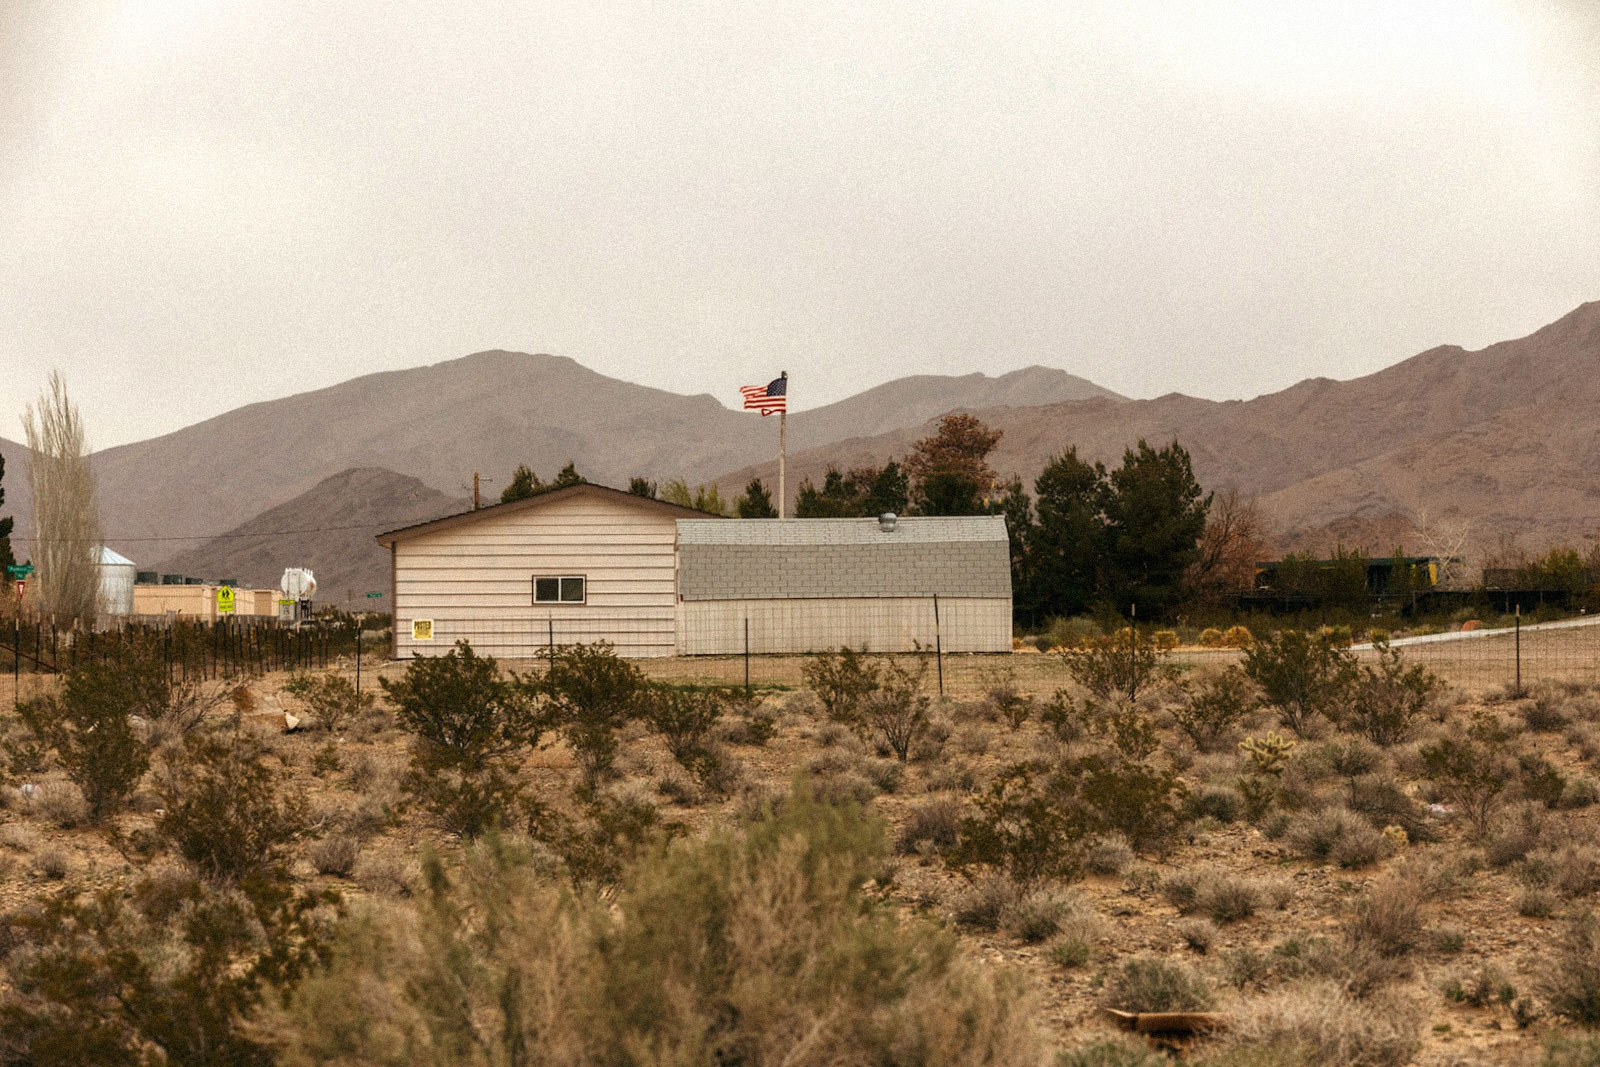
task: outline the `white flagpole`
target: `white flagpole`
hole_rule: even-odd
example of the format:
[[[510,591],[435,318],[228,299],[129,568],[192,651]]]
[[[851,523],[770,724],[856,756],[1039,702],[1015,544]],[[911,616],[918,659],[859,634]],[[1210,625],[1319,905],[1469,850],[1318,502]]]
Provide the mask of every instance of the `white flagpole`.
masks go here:
[[[786,420],[787,398],[787,371],[782,371],[780,376],[785,382],[785,393],[784,410],[780,412],[780,447],[778,489],[778,516],[780,520],[785,518],[786,510]]]

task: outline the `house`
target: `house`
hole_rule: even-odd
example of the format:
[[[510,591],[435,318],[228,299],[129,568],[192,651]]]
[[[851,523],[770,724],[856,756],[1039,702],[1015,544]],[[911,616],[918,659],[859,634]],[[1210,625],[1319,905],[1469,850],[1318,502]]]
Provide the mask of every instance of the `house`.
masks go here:
[[[393,654],[399,658],[442,653],[463,637],[481,652],[507,658],[526,657],[549,645],[609,641],[621,655],[632,657],[673,656],[676,645],[676,520],[707,517],[701,512],[595,484],[580,484],[383,533],[376,539],[391,550],[391,597],[394,620]]]
[[[806,652],[848,644],[877,651],[908,650],[940,640],[948,651],[1009,651],[1011,628],[1009,551],[1002,517],[810,520],[730,520],[598,485],[585,483],[380,534],[377,540],[391,550],[395,657],[439,654],[463,638],[485,653],[508,658],[531,657],[552,645],[609,641],[624,657],[743,653],[748,624],[751,652]]]

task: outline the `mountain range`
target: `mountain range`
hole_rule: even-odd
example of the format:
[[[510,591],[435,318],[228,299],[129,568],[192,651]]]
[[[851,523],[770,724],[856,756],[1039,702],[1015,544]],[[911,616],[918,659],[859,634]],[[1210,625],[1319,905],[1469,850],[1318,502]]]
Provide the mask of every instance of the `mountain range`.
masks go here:
[[[1327,549],[1335,542],[1379,552],[1443,539],[1481,546],[1511,534],[1533,545],[1592,534],[1599,498],[1600,302],[1593,302],[1528,336],[1473,351],[1445,345],[1348,382],[1315,378],[1252,400],[1214,401],[1175,394],[1131,401],[1062,370],[1033,367],[1003,375],[905,377],[788,418],[790,497],[805,477],[819,482],[827,467],[878,463],[904,454],[949,411],[971,412],[1005,433],[991,460],[998,471],[1030,482],[1051,456],[1075,445],[1083,457],[1115,463],[1135,440],[1178,441],[1190,451],[1202,485],[1237,488],[1258,498],[1279,548]],[[630,476],[709,482],[734,495],[754,476],[776,483],[774,420],[729,409],[709,395],[685,396],[605,377],[563,357],[490,351],[424,367],[371,375],[283,399],[253,404],[160,437],[99,452],[94,458],[108,543],[149,569],[272,582],[286,565],[313,566],[328,591],[386,587],[386,565],[370,534],[469,506],[472,474],[481,471],[486,499],[495,501],[514,467],[525,462],[547,478],[570,459],[589,480],[625,486]],[[23,536],[32,528],[22,446],[0,439],[7,465],[6,504]]]

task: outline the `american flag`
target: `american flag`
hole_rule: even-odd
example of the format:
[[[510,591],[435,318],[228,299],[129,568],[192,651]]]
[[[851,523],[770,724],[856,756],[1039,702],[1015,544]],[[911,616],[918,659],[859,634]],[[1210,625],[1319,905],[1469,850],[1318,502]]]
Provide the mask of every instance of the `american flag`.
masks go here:
[[[773,413],[786,413],[786,394],[787,380],[786,376],[780,376],[764,386],[749,386],[741,387],[745,410],[759,410],[763,416]]]

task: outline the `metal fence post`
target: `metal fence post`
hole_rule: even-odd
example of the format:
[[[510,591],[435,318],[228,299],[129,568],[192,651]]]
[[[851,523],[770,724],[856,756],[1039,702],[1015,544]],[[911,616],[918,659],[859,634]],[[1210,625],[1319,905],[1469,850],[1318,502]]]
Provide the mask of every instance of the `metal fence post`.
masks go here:
[[[944,698],[944,686],[942,664],[942,634],[938,594],[932,594],[935,624],[935,633],[936,661],[939,697]]]
[[[354,621],[355,633],[355,665],[356,669],[355,684],[356,695],[359,699],[361,682],[361,620],[358,616]]]
[[[1520,623],[1520,602],[1516,605],[1515,622],[1515,684],[1514,695],[1520,698],[1523,694],[1522,685]]]
[[[744,619],[744,686],[747,696],[750,690],[750,655],[749,624],[748,615]]]

